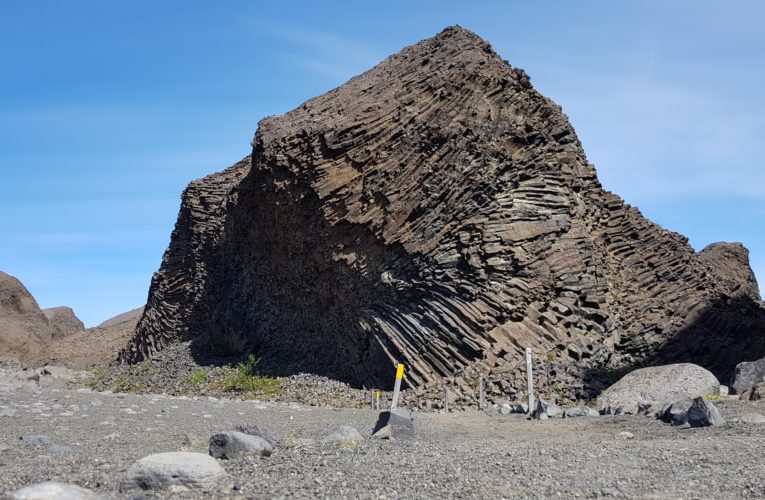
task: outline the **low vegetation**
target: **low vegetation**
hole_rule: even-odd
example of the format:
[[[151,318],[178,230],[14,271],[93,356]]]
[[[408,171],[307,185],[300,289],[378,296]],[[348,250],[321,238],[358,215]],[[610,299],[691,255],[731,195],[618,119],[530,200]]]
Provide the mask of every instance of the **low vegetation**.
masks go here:
[[[250,355],[246,362],[241,362],[233,369],[228,370],[222,377],[215,381],[213,385],[223,392],[240,394],[249,397],[259,397],[276,395],[280,391],[281,385],[278,379],[273,378],[260,375],[256,370],[258,359],[254,355]]]

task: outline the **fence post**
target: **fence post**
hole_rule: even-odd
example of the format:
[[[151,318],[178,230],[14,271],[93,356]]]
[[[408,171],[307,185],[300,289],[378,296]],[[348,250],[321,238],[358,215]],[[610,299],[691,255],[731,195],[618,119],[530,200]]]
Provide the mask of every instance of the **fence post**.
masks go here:
[[[397,367],[393,397],[392,395],[391,409],[397,408],[400,393],[400,389],[403,376],[404,372],[404,364],[399,363]]]
[[[532,369],[532,351],[530,347],[526,347],[526,363],[528,384],[527,388],[528,396],[528,411],[530,415],[534,410],[533,380]]]
[[[380,406],[381,392],[380,390],[376,390],[375,395],[375,402],[376,410],[380,410]]]
[[[448,391],[448,387],[444,386],[443,391],[443,405],[444,411],[448,413],[449,412]]]
[[[483,376],[479,376],[479,410],[483,410],[485,407],[484,386],[484,381]]]

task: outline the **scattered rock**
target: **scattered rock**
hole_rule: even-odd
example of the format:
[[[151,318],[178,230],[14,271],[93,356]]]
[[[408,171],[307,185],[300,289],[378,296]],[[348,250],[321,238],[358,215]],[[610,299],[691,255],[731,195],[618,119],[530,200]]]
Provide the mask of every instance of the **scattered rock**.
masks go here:
[[[216,434],[210,438],[209,449],[210,455],[216,458],[227,459],[233,459],[245,457],[253,457],[258,456],[267,457],[271,455],[273,448],[271,444],[264,438],[257,436],[235,431],[230,431]]]
[[[720,383],[712,373],[702,367],[688,363],[681,363],[634,370],[623,377],[617,382],[603,392],[598,398],[598,408],[601,413],[610,414],[636,414],[647,411],[653,407],[661,407],[677,401],[715,394],[719,391]]]
[[[147,456],[135,462],[128,470],[120,488],[123,491],[139,488],[145,490],[158,490],[171,488],[183,488],[209,490],[216,486],[220,481],[226,477],[226,473],[214,458],[206,454],[187,452],[166,452]]]
[[[521,414],[525,414],[528,413],[528,405],[524,403],[516,404],[513,408],[513,413]]]
[[[694,399],[687,413],[688,424],[692,427],[717,426],[724,425],[725,421],[720,415],[718,410],[712,402],[702,397],[699,397]]]
[[[91,491],[78,486],[55,481],[46,481],[26,486],[15,491],[9,498],[13,500],[94,500],[104,498],[99,495]]]
[[[595,417],[600,416],[599,412],[592,408],[582,406],[578,406],[573,408],[569,408],[565,410],[564,414],[566,418],[587,417]]]
[[[6,408],[4,409],[0,409],[0,417],[12,417],[16,416],[17,412],[15,409],[10,409]]]
[[[24,443],[30,445],[43,445],[50,444],[52,440],[51,436],[45,435],[40,434],[38,435],[25,435],[18,438]]]
[[[500,410],[500,414],[504,415],[508,415],[514,412],[514,407],[509,404],[506,403],[501,405]]]
[[[617,437],[622,438],[620,439],[630,440],[634,438],[635,437],[633,433],[626,431],[622,431],[617,434]]]
[[[547,418],[562,418],[564,414],[563,410],[556,405],[550,402],[548,402],[540,398],[537,402],[536,408],[531,417],[535,417],[539,419],[543,414]]]
[[[355,428],[348,426],[340,426],[337,431],[333,432],[321,440],[323,444],[333,444],[345,447],[354,447],[363,441],[363,436]]]
[[[688,423],[688,411],[692,403],[692,400],[683,400],[666,405],[657,415],[657,417],[664,421],[673,425],[684,425]]]
[[[755,412],[749,412],[742,414],[739,420],[744,423],[753,424],[760,424],[765,423],[765,416],[759,413]]]
[[[735,392],[739,394],[759,383],[765,382],[765,357],[756,361],[742,362],[736,365],[730,386]]]
[[[740,395],[740,399],[746,401],[755,401],[765,399],[765,382],[761,382],[743,391]]]

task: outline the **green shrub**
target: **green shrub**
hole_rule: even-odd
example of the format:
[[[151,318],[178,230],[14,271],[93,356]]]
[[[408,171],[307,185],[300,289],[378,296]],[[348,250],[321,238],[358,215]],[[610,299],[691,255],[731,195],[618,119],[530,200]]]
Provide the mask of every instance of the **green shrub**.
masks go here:
[[[240,362],[235,368],[230,370],[216,382],[218,389],[224,392],[231,392],[249,395],[250,396],[268,396],[276,394],[281,390],[281,382],[277,379],[263,376],[256,373],[255,368],[258,362],[258,358],[253,355],[249,355],[246,362]]]
[[[209,369],[205,368],[193,372],[182,377],[180,381],[183,384],[192,386],[197,387],[207,380],[209,376]]]

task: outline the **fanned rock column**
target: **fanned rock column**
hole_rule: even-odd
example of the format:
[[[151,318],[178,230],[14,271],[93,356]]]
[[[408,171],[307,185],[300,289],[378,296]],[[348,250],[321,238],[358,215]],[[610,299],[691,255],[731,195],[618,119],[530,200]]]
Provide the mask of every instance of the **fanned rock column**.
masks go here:
[[[599,370],[662,357],[663,349],[700,319],[713,337],[729,343],[733,358],[755,351],[765,355],[765,314],[759,309],[744,332],[726,300],[753,300],[732,294],[740,275],[720,277],[706,257],[697,255],[683,236],[663,230],[613,194],[603,191],[574,131],[560,107],[534,90],[526,73],[502,60],[485,41],[463,28],[450,27],[435,37],[407,48],[362,75],[284,115],[261,120],[251,155],[227,170],[192,183],[184,193],[179,218],[159,272],[153,278],[147,308],[130,345],[120,354],[123,361],[135,362],[178,340],[190,340],[199,357],[217,352],[257,353],[263,371],[286,374],[306,370],[369,386],[390,386],[396,361],[407,363],[409,384],[425,390],[449,383],[456,398],[471,397],[474,377],[482,373],[492,394],[521,391],[526,345],[547,361],[547,382],[563,381],[572,392],[586,393],[585,381]],[[715,353],[699,351],[693,361],[710,365]],[[703,316],[716,307],[725,319],[718,321]],[[733,369],[726,361],[718,370]]]

